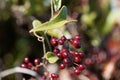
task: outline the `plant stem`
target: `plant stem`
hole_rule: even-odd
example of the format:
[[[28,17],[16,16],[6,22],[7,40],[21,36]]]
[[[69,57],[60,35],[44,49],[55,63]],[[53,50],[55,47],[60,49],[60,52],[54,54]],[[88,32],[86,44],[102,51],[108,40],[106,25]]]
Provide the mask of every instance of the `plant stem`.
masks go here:
[[[53,17],[53,0],[51,0],[51,17]]]
[[[50,50],[51,52],[52,50],[50,43],[50,40],[49,42],[48,38],[46,34],[44,36],[48,45],[48,46]]]
[[[44,38],[42,42],[43,44],[43,48],[44,56],[46,52],[45,43]]]

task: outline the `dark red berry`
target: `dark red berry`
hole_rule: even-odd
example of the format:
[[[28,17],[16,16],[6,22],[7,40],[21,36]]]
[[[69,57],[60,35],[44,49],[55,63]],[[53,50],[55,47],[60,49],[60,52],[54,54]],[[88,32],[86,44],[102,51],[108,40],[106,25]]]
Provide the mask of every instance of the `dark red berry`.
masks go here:
[[[78,63],[81,61],[80,57],[76,56],[75,58],[74,56],[74,60],[77,64]]]
[[[76,48],[80,48],[81,46],[80,42],[77,40],[73,40],[73,46]]]
[[[24,59],[24,63],[29,63],[29,58],[27,57],[25,58]]]
[[[22,68],[27,68],[27,65],[26,64],[22,64],[21,67]]]
[[[35,59],[34,62],[35,65],[39,65],[40,64],[40,60],[39,59]]]
[[[65,68],[65,64],[61,63],[60,65],[60,69],[64,69]]]
[[[57,55],[61,60],[63,57],[61,53],[58,53]]]
[[[65,58],[69,57],[68,56],[68,51],[67,53],[66,51],[62,53],[62,56]]]
[[[68,40],[72,45],[73,43],[74,39],[70,39]]]
[[[80,59],[81,58],[85,57],[84,56],[84,53],[83,52],[79,52]]]
[[[86,67],[82,64],[79,64],[78,67],[79,70],[84,70],[85,68]]]
[[[81,38],[81,36],[79,35],[77,35],[73,38],[79,41]]]
[[[42,80],[46,80],[48,78],[46,76],[42,76]]]
[[[81,71],[78,69],[74,69],[74,73],[75,75],[79,75]]]
[[[61,39],[59,39],[58,42],[59,45],[63,45],[64,43],[65,42]]]
[[[33,70],[37,72],[38,72],[38,67],[34,67],[34,69]]]
[[[29,69],[31,69],[33,65],[33,64],[29,62],[27,65]]]
[[[77,52],[72,52],[73,56],[77,56],[78,58],[79,54],[78,52]]]
[[[54,73],[52,73],[51,76],[53,78],[58,78],[60,76],[58,74]]]
[[[64,35],[63,37],[62,35],[61,40],[66,41],[66,37]]]
[[[61,51],[57,48],[55,48],[53,51],[54,54],[57,54]]]
[[[87,65],[91,65],[93,63],[92,59],[88,58],[85,59],[85,64]]]
[[[61,53],[65,52],[69,52],[68,51],[66,48],[62,48]]]
[[[68,58],[64,58],[63,61],[64,64],[69,64],[70,63],[70,59]]]
[[[50,42],[52,46],[57,46],[58,45],[57,40],[56,38],[51,38]]]
[[[54,78],[50,77],[49,80],[54,80]]]

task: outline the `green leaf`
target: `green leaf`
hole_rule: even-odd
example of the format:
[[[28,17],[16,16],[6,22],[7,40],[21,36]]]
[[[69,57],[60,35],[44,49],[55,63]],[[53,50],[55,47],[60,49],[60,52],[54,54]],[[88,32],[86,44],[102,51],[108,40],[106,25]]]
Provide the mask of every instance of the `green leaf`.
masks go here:
[[[37,27],[31,30],[30,32],[38,31],[42,31],[47,30],[58,28],[69,22],[70,22],[72,21],[62,20],[64,21],[60,21],[58,22],[53,24],[46,22],[46,24],[42,24],[41,27]]]
[[[58,38],[63,35],[63,34],[60,29],[51,29],[53,30],[48,30],[47,33],[48,34],[56,38]]]
[[[60,9],[62,0],[53,0],[54,6],[54,10],[57,11]]]
[[[29,31],[31,32],[42,31],[54,29],[62,27],[63,25],[69,22],[75,21],[77,20],[73,20],[67,21],[66,18],[67,14],[67,10],[66,6],[63,6],[58,14],[52,18],[51,19],[51,20],[42,24],[41,24],[37,21],[33,21],[34,25],[33,23],[34,28],[31,30]]]
[[[50,21],[55,22],[62,21],[60,20],[65,20],[67,16],[67,7],[65,6],[63,6],[60,11],[59,11],[57,15],[56,14],[53,18],[52,17]]]
[[[32,22],[33,28],[37,28],[38,26],[36,25],[41,25],[42,24],[39,20],[35,20]]]
[[[49,63],[56,63],[54,62],[58,61],[59,58],[52,52],[47,52],[46,55],[46,59],[47,59]]]

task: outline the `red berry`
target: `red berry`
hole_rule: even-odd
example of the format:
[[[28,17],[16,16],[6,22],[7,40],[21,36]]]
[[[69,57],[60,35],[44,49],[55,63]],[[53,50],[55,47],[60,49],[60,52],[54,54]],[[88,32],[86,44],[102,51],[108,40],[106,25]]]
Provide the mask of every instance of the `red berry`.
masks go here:
[[[83,52],[79,52],[80,59],[81,58],[85,57],[84,56],[84,53]]]
[[[78,67],[79,70],[84,70],[85,68],[86,67],[82,64],[79,64]]]
[[[33,64],[29,62],[28,65],[27,63],[28,68],[32,68]]]
[[[34,67],[34,69],[33,70],[37,72],[38,72],[38,67]]]
[[[79,35],[77,35],[73,38],[79,41],[81,38],[81,36]]]
[[[75,75],[79,75],[81,71],[78,69],[74,69],[74,73]]]
[[[49,80],[54,80],[54,78],[50,77]]]
[[[65,52],[69,52],[68,51],[66,48],[62,48],[61,53]]]
[[[55,48],[53,51],[54,54],[57,54],[61,51],[57,48]]]
[[[46,76],[42,76],[42,80],[46,80],[48,78]]]
[[[81,46],[80,42],[77,40],[73,40],[73,46],[76,48],[80,48]]]
[[[51,38],[50,42],[52,46],[57,46],[58,45],[57,40],[56,38]]]
[[[74,40],[72,39],[71,39],[68,40],[72,45]]]
[[[29,58],[27,57],[25,58],[24,59],[24,63],[29,63]]]
[[[64,69],[65,68],[65,64],[61,63],[60,65],[60,69]]]
[[[35,59],[34,62],[35,65],[39,65],[40,64],[40,60],[39,59]]]
[[[69,58],[64,58],[63,61],[64,64],[69,64],[70,62]]]
[[[60,76],[58,74],[52,73],[51,76],[53,78],[58,78]]]
[[[65,58],[69,57],[68,56],[68,51],[67,53],[66,51],[62,53],[62,56]]]
[[[77,56],[78,58],[79,54],[78,52],[77,52],[72,52],[73,56]]]
[[[87,65],[91,65],[93,63],[92,59],[88,58],[85,59],[85,64]]]
[[[58,42],[59,45],[63,45],[64,43],[65,42],[61,39],[59,39]]]
[[[58,53],[57,55],[61,60],[63,57],[61,53]]]
[[[26,64],[22,64],[21,67],[22,68],[27,68],[27,65]]]
[[[63,37],[62,35],[61,40],[66,41],[66,37],[64,35]]]
[[[77,64],[78,63],[81,61],[80,57],[76,56],[75,58],[74,56],[74,60]]]

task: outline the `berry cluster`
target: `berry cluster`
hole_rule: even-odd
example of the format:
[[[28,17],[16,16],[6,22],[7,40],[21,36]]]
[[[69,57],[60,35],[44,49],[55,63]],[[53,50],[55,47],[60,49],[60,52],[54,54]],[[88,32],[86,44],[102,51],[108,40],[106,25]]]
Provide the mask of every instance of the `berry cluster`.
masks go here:
[[[65,38],[67,37],[63,36],[59,39],[55,38],[51,38],[51,41],[50,42],[53,47],[55,47],[59,45],[63,45],[66,41],[69,41],[74,47],[78,49],[79,48],[81,47],[81,43],[80,42],[81,36],[77,35],[73,38],[71,39],[67,39]]]
[[[21,68],[26,68],[34,71],[37,72],[39,71],[40,60],[38,58],[34,59],[34,60],[33,64],[28,57],[25,57],[23,61],[25,63],[21,64]],[[26,79],[30,79],[32,76],[25,74],[23,74],[23,77]]]
[[[28,57],[27,57],[25,58],[24,59],[24,63],[22,64],[21,65],[22,68],[25,68],[33,70],[36,72],[38,72],[38,68],[42,65],[39,65],[43,63],[40,63],[40,60],[38,58],[34,59],[34,63],[31,63]],[[45,75],[42,76],[42,80],[55,80],[60,77],[59,76],[59,75],[55,73],[51,73],[50,76],[51,77],[48,77]],[[31,76],[24,74],[23,73],[24,78],[28,79],[28,78],[32,77]]]
[[[59,75],[55,73],[51,73],[50,75],[51,76],[47,78],[47,76],[43,76],[42,79],[43,80],[57,80],[59,77]]]
[[[82,65],[82,60],[84,57],[84,53],[80,51],[77,50],[80,48],[81,48],[81,42],[80,44],[81,37],[78,35],[77,34],[74,38],[68,39],[64,36],[63,35],[60,39],[56,38],[51,38],[50,43],[53,47],[54,49],[53,48],[53,52],[60,60],[60,66],[59,64],[60,69],[63,69],[67,67],[71,67],[72,66],[74,68],[72,73],[75,75],[79,75],[81,72],[81,71],[85,69],[85,67],[83,63]],[[20,66],[23,68],[27,68],[35,71],[38,72],[38,68],[41,66],[46,69],[47,68],[43,66],[45,66],[44,63],[40,62],[40,60],[38,59],[34,59],[34,60],[33,64],[32,62],[30,62],[29,58],[25,57],[27,58],[24,58],[24,63]],[[57,80],[59,77],[59,75],[55,73],[52,73],[48,72],[48,74],[44,74],[42,77],[42,80]],[[70,50],[72,49],[68,47],[71,45],[75,48],[72,50]],[[61,46],[63,47],[58,47]],[[48,71],[47,69],[46,71]],[[64,46],[65,45],[67,46]]]
[[[55,38],[51,38],[50,42],[53,47],[54,47],[53,52],[54,54],[58,56],[61,62],[60,65],[60,69],[63,69],[67,66],[71,66],[71,64],[74,68],[75,66],[74,73],[75,74],[77,75],[80,74],[81,71],[84,70],[85,66],[81,63],[84,56],[84,53],[82,52],[74,51],[70,50],[69,45],[70,44],[69,43],[74,46],[74,48],[78,49],[81,48],[81,43],[80,42],[81,36],[77,35],[73,38],[71,39],[67,39],[65,38],[67,37],[63,36],[59,39]],[[68,46],[65,47],[61,49],[60,50],[59,45],[65,45],[63,44],[68,44]]]
[[[71,39],[69,39],[69,41],[74,47],[78,49],[79,48],[81,47],[81,42],[80,44],[81,36],[77,35],[73,38]]]
[[[34,63],[30,62],[29,58],[25,57],[27,58],[24,58],[24,63],[20,66],[23,68],[27,68],[35,71],[38,72],[38,66],[36,66],[40,64],[40,60],[37,58],[38,59],[34,59]]]

